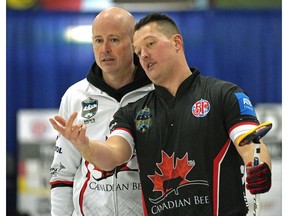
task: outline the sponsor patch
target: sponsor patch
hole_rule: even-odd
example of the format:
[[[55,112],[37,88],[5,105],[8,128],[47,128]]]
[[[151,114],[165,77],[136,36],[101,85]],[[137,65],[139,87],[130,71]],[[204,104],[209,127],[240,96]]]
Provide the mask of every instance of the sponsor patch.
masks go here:
[[[235,93],[235,95],[238,101],[240,111],[241,115],[250,115],[256,117],[256,114],[253,106],[249,98],[246,94],[242,93]]]
[[[136,126],[136,130],[142,133],[146,132],[152,125],[152,117],[150,109],[151,108],[145,107],[144,108],[137,112],[137,115],[135,120]]]
[[[202,100],[198,100],[192,107],[192,114],[196,117],[204,117],[209,113],[210,109],[210,105],[209,101],[208,101],[204,99],[200,99]]]

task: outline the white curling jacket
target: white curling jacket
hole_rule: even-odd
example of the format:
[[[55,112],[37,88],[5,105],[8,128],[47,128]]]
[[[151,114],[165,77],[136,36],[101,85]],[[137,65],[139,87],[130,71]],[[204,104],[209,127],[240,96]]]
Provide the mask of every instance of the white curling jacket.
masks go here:
[[[58,136],[56,142],[54,157],[50,170],[51,176],[50,184],[51,186],[51,216],[58,216],[74,215],[81,216],[116,216],[120,215],[131,216],[142,216],[143,214],[141,187],[139,177],[137,159],[135,155],[125,164],[107,172],[98,169],[84,159],[75,147],[62,136]],[[102,73],[99,67],[94,63],[88,73],[87,77],[68,88],[62,98],[59,110],[59,114],[67,120],[73,112],[79,112],[75,122],[80,122],[87,126],[87,135],[91,138],[104,142],[109,134],[109,124],[115,111],[120,107],[124,106],[141,98],[155,88],[146,75],[136,58],[135,63],[137,68],[133,82],[125,86],[118,90],[114,90],[102,80]]]

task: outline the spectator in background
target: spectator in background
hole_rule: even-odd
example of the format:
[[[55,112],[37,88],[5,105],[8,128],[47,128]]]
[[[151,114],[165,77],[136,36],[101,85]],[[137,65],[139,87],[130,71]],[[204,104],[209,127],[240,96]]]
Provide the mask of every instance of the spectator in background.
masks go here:
[[[197,69],[188,67],[184,51],[183,39],[174,21],[168,16],[164,14],[152,13],[141,19],[136,25],[133,40],[134,49],[147,75],[155,85],[155,89],[139,100],[119,109],[114,116],[110,124],[111,133],[105,143],[86,136],[87,127],[81,123],[73,123],[78,113],[73,113],[67,122],[60,116],[49,119],[54,128],[70,141],[81,153],[83,157],[91,163],[105,170],[110,170],[131,158],[135,148],[138,157],[140,176],[144,198],[145,215],[186,216],[246,215],[248,211],[244,177],[245,165],[249,165],[253,159],[253,145],[239,146],[239,137],[259,125],[253,106],[249,98],[241,88],[232,83],[201,75]],[[261,164],[250,169],[247,174],[246,187],[253,194],[265,193],[271,189],[271,159],[266,146],[262,141],[261,148]]]
[[[87,135],[94,139],[104,141],[109,134],[109,123],[113,115],[118,108],[123,106],[142,97],[153,89],[153,85],[147,77],[140,64],[137,56],[133,54],[132,40],[135,23],[133,16],[127,11],[117,7],[113,7],[100,12],[95,18],[92,25],[92,29],[93,49],[95,57],[95,61],[92,65],[88,73],[86,78],[69,87],[62,98],[59,113],[63,117],[68,119],[73,112],[78,112],[76,119],[87,127]],[[56,143],[54,158],[51,167],[51,215],[55,216],[72,215],[94,215],[105,216],[110,215],[143,216],[141,197],[141,190],[139,178],[137,159],[135,154],[118,166],[114,167],[110,170],[104,170],[96,166],[94,166],[82,157],[80,152],[63,136],[58,136]],[[66,75],[69,76],[69,70]]]

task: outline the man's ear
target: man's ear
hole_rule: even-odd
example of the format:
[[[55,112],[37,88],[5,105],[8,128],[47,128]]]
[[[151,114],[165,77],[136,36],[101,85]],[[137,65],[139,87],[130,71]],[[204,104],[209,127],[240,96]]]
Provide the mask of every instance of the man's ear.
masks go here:
[[[172,36],[172,37],[175,47],[177,51],[178,52],[181,48],[182,50],[183,44],[183,39],[181,35],[180,34],[176,34]]]

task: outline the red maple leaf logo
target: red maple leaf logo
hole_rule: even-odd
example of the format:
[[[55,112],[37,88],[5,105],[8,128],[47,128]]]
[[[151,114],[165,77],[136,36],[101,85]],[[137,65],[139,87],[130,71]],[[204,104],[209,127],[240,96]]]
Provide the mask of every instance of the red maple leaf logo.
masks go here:
[[[155,171],[155,175],[147,175],[154,184],[153,192],[154,191],[160,191],[162,192],[162,196],[166,194],[168,192],[172,190],[176,190],[176,194],[178,193],[177,188],[182,185],[191,182],[185,178],[187,175],[195,165],[195,162],[191,163],[188,162],[188,153],[186,153],[182,159],[176,158],[176,162],[174,167],[174,152],[170,158],[163,150],[162,153],[162,162],[156,164],[159,169],[160,169],[161,173],[162,174],[160,174]]]

